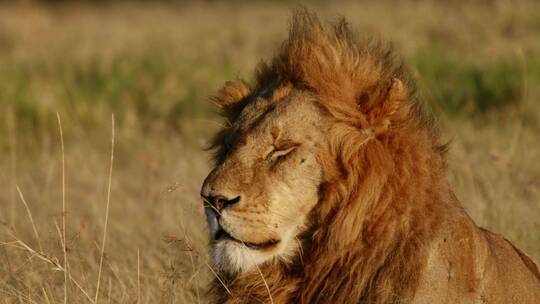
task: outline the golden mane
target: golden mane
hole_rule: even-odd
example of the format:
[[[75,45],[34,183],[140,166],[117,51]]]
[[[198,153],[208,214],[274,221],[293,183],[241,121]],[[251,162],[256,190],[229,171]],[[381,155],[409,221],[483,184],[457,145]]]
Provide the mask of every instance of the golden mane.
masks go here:
[[[264,88],[273,84],[291,82],[295,87],[306,88],[314,91],[320,96],[326,106],[344,115],[347,120],[358,115],[358,111],[367,112],[385,97],[394,79],[400,79],[408,88],[412,87],[408,76],[400,62],[393,53],[390,47],[386,46],[379,42],[367,40],[358,40],[350,29],[346,21],[342,19],[331,28],[324,28],[315,15],[305,10],[299,10],[293,16],[289,36],[282,46],[280,52],[272,59],[271,64],[261,63],[257,69],[256,74],[258,88]]]
[[[250,97],[279,91],[289,87],[311,91],[320,97],[320,107],[337,120],[330,136],[331,152],[320,160],[328,175],[320,190],[320,201],[310,215],[309,229],[298,237],[304,251],[291,263],[263,264],[255,271],[224,279],[227,289],[218,280],[214,285],[218,302],[235,303],[269,302],[270,297],[274,303],[398,303],[411,301],[422,282],[421,277],[426,268],[432,243],[444,239],[444,243],[460,234],[469,236],[476,241],[477,227],[468,219],[448,186],[446,179],[445,145],[440,144],[436,130],[414,94],[414,88],[405,70],[390,49],[382,44],[355,38],[345,21],[341,20],[332,28],[323,27],[315,15],[302,9],[294,14],[289,37],[270,63],[261,63],[256,70],[256,84],[254,89],[239,81],[227,83],[215,100],[227,117],[233,120]],[[472,272],[473,264],[468,259],[463,259],[455,274],[474,290],[477,286]],[[446,224],[456,218],[460,219],[452,233],[446,235]],[[215,139],[214,146],[220,148],[221,140],[229,130],[225,129]],[[471,248],[464,245],[463,250],[473,252]]]

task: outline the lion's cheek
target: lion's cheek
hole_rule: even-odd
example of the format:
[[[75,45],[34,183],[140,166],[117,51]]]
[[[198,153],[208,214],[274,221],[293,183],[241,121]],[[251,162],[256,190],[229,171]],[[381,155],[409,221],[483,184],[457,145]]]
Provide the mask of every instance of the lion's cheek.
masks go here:
[[[271,187],[272,191],[270,195],[271,206],[270,213],[276,215],[272,221],[281,228],[288,230],[297,228],[303,226],[307,216],[319,200],[318,195],[318,174],[312,174],[312,179],[297,179],[291,178],[291,180],[285,183],[281,181]]]

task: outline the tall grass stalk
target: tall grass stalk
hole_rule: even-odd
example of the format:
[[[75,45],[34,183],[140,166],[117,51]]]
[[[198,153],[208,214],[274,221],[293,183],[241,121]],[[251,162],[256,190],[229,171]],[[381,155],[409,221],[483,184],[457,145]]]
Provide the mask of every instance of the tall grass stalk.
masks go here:
[[[111,195],[112,176],[114,160],[114,155],[115,133],[115,126],[114,113],[111,117],[111,145],[110,162],[108,178],[107,199],[106,203],[105,218],[104,228],[101,248],[100,259],[97,281],[97,285],[96,290],[94,303],[98,304],[101,277],[105,248],[107,233],[109,214],[110,199]]]

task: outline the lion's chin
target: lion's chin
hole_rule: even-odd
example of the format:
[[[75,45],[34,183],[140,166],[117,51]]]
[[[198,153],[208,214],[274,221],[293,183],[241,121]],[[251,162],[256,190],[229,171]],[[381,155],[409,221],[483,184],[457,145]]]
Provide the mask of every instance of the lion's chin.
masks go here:
[[[270,239],[264,242],[256,243],[241,240],[233,234],[229,233],[221,228],[213,234],[212,249],[212,257],[215,265],[223,272],[232,275],[245,272],[258,265],[269,262],[279,260],[285,262],[289,262],[299,251],[299,243],[294,241],[294,230],[290,230],[280,235],[280,239]]]
[[[212,243],[212,257],[215,264],[221,271],[232,275],[245,272],[258,265],[269,262],[279,260],[286,262],[290,261],[293,256],[299,252],[298,243],[293,241],[292,233],[287,233],[278,241],[273,240],[266,242],[253,244],[249,244],[244,241],[240,241],[231,236],[221,235],[215,235],[220,237],[215,239]]]
[[[260,245],[249,245],[244,242],[239,241],[235,239],[224,238],[215,241],[212,245],[212,257],[216,265],[224,272],[231,274],[241,273],[247,271],[253,267],[272,259],[278,253],[278,244],[269,245],[262,247],[265,249],[261,249]]]

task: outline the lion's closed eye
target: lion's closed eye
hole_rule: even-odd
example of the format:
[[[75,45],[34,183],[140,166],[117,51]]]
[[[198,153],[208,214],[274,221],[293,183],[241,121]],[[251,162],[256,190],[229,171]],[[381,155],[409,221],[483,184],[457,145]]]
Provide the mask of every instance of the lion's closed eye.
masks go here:
[[[276,148],[271,152],[270,156],[273,158],[278,158],[283,157],[289,154],[294,150],[296,149],[296,146],[292,146],[284,149],[282,148]]]
[[[276,160],[277,159],[282,159],[286,156],[288,155],[296,149],[299,145],[298,143],[291,141],[284,141],[277,144],[274,144],[271,151],[269,151],[266,157],[268,159]]]

